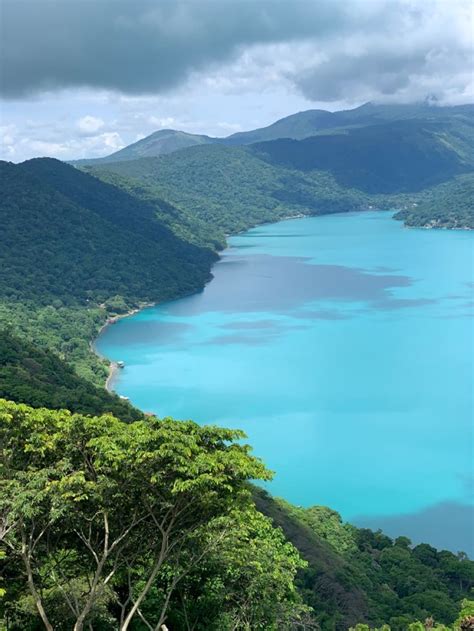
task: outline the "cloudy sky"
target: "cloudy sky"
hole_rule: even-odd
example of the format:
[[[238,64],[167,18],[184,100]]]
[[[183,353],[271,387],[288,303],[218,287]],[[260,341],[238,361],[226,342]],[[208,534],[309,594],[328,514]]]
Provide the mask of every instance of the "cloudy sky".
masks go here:
[[[473,102],[473,54],[474,0],[0,0],[0,119],[1,158],[16,161],[43,154],[65,159],[106,155],[158,129],[173,128],[219,136],[264,125],[296,111],[313,108],[338,109],[356,106],[367,101],[411,102],[435,97],[442,105]]]

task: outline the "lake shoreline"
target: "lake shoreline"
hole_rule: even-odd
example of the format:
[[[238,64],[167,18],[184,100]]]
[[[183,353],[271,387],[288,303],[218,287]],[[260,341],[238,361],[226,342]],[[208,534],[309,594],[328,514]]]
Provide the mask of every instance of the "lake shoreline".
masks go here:
[[[107,317],[106,321],[102,324],[94,338],[91,342],[90,345],[91,350],[102,360],[107,363],[108,373],[104,386],[109,393],[115,394],[112,385],[114,378],[119,370],[119,365],[117,361],[110,360],[99,352],[96,346],[96,343],[101,334],[105,331],[106,328],[114,324],[120,320],[134,315],[146,308],[154,307],[156,303],[144,303],[143,305],[134,308],[125,313]]]

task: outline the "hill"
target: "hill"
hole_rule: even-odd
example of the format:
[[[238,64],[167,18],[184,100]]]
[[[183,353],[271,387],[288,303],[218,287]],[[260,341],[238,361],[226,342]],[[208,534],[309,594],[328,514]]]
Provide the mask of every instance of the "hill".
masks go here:
[[[99,164],[107,162],[125,161],[145,157],[156,157],[160,155],[167,154],[188,147],[216,142],[218,140],[205,135],[192,134],[180,131],[167,129],[163,129],[155,132],[148,136],[105,157],[88,160],[84,159],[75,161],[72,163],[78,166],[84,164]]]
[[[38,159],[17,165],[5,163],[0,164],[0,175],[3,193],[0,208],[2,225],[1,252],[3,273],[0,295],[22,299],[32,298],[46,305],[57,298],[66,304],[90,301],[101,302],[118,293],[132,304],[140,301],[169,299],[178,293],[196,290],[207,280],[209,265],[216,257],[212,252],[181,240],[155,216],[154,208],[118,189],[56,160]]]
[[[474,137],[474,116],[460,124],[455,121],[443,123],[414,120],[397,121],[347,130],[344,134],[320,135],[298,141],[285,139],[251,145],[251,149],[268,162],[303,171],[323,170],[330,172],[341,186],[356,188],[367,193],[390,193],[416,192],[474,168],[474,156],[470,150]]]
[[[11,400],[20,403],[24,403],[36,408],[45,407],[56,409],[67,409],[73,412],[92,415],[96,414],[111,413],[126,422],[140,419],[143,414],[115,395],[111,394],[102,388],[97,388],[88,380],[78,377],[74,370],[53,353],[18,338],[5,330],[0,330],[0,355],[2,362],[0,368],[0,398]]]
[[[86,167],[87,171],[109,181],[112,173],[150,188],[157,195],[202,221],[214,230],[218,228],[226,233],[235,232],[263,222],[274,221],[289,216],[358,210],[373,206],[381,208],[414,208],[419,199],[429,197],[422,191],[474,170],[473,156],[470,147],[474,139],[474,121],[463,115],[462,121],[428,122],[416,119],[384,123],[347,130],[342,134],[321,135],[301,140],[282,139],[240,147],[212,145],[190,148],[161,157],[105,164],[100,167]],[[461,180],[453,180],[453,186],[458,186]]]
[[[188,149],[165,156],[103,165],[99,167],[85,167],[88,172],[98,177],[108,179],[107,173],[113,173],[139,182],[154,189],[163,198],[173,205],[180,207],[209,226],[227,233],[237,232],[258,224],[303,214],[319,214],[361,209],[371,203],[369,196],[359,191],[344,188],[337,183],[331,174],[323,171],[307,173],[269,162],[251,148],[229,147],[210,145]]]
[[[105,366],[89,352],[89,342],[110,314],[123,313],[145,303],[165,300],[199,290],[209,278],[210,266],[217,256],[210,247],[201,247],[178,236],[159,217],[156,198],[153,205],[54,159],[36,159],[17,165],[0,162],[0,182],[2,189],[0,204],[1,231],[0,236],[0,261],[3,273],[0,283],[0,324],[11,326],[20,335],[52,349],[67,361],[75,365],[80,374],[97,382],[105,379]],[[176,210],[163,202],[160,213],[165,214]]]
[[[368,126],[396,120],[415,120],[436,121],[457,118],[471,117],[474,113],[474,105],[467,105],[442,107],[423,103],[404,105],[367,103],[354,109],[331,112],[323,110],[308,110],[285,117],[266,127],[250,131],[233,134],[224,140],[225,144],[241,145],[280,139],[285,138],[299,140],[331,131],[335,133],[340,133],[345,129],[362,126]]]
[[[474,229],[474,174],[470,173],[458,177],[454,180],[439,185],[426,192],[420,198],[419,202],[397,213],[394,218],[404,221],[405,225],[415,227],[455,229]]]
[[[156,157],[189,147],[206,144],[218,144],[230,146],[238,146],[286,138],[299,140],[323,133],[341,133],[346,129],[402,120],[423,120],[430,123],[457,119],[461,121],[474,115],[474,105],[442,106],[427,103],[390,105],[367,103],[354,109],[333,112],[322,110],[309,110],[296,113],[278,120],[271,125],[253,130],[235,133],[227,137],[219,138],[173,130],[160,130],[112,154],[101,158],[76,160],[72,163],[78,166],[103,164],[111,162],[125,161],[147,157]]]
[[[258,509],[271,518],[274,524],[282,529],[288,540],[293,543],[308,564],[308,568],[300,571],[298,584],[307,604],[312,606],[322,630],[346,629],[360,621],[378,627],[387,623],[393,631],[405,631],[414,620],[425,620],[431,616],[439,623],[450,624],[457,618],[460,599],[468,598],[474,585],[474,563],[461,555],[457,556],[448,551],[439,551],[425,543],[412,547],[410,541],[404,537],[393,540],[381,533],[344,524],[337,513],[326,507],[316,506],[306,509],[294,506],[282,500],[276,500],[263,491],[256,490],[254,496]]]

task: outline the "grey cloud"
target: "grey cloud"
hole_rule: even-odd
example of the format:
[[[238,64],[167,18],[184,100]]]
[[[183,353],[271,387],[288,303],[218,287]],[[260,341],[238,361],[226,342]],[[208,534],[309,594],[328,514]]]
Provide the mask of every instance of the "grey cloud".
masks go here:
[[[375,3],[364,0],[199,0],[2,0],[2,59],[1,94],[6,98],[18,98],[64,88],[86,87],[109,90],[131,95],[164,93],[177,87],[191,77],[196,83],[210,76],[238,86],[252,84],[256,90],[272,82],[290,82],[307,98],[321,102],[341,99],[357,101],[380,97],[418,98],[427,94],[468,94],[471,40],[464,30],[471,0],[453,0],[448,3],[437,0],[379,0]]]
[[[48,90],[84,86],[114,90],[131,94],[155,93],[175,87],[193,72],[213,64],[231,60],[244,46],[326,35],[335,30],[350,28],[350,14],[343,3],[320,0],[313,2],[292,2],[256,0],[250,2],[235,0],[203,0],[199,2],[174,0],[96,0],[5,0],[2,4],[2,68],[1,91],[4,97],[15,98]]]
[[[373,47],[362,55],[356,54],[336,53],[325,62],[295,75],[293,80],[307,98],[322,101],[335,101],[341,98],[356,99],[363,95],[367,98],[378,99],[399,95],[412,100],[432,96],[442,99],[448,81],[453,89],[462,92],[466,89],[466,83],[464,71],[471,62],[471,52],[468,47],[455,50],[436,49],[436,44],[432,50],[426,42],[413,49],[404,50],[393,46]]]

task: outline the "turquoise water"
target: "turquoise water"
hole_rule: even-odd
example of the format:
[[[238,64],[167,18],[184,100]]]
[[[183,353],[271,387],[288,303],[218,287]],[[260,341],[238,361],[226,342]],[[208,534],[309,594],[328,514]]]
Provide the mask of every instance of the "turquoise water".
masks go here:
[[[345,519],[373,527],[381,526],[390,534],[404,534],[445,547],[472,551],[473,428],[473,233],[407,229],[385,212],[369,212],[293,220],[260,227],[230,239],[230,246],[213,270],[214,278],[200,294],[148,309],[107,328],[97,342],[98,351],[112,359],[126,362],[113,387],[140,408],[154,413],[244,429],[255,451],[276,474],[270,492],[300,505],[323,504],[338,510]]]

